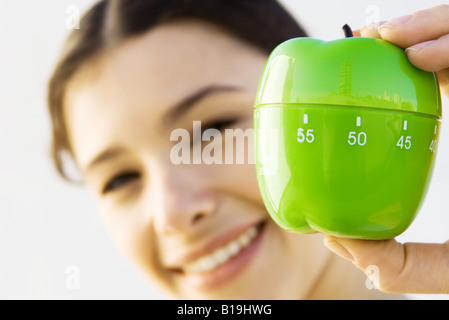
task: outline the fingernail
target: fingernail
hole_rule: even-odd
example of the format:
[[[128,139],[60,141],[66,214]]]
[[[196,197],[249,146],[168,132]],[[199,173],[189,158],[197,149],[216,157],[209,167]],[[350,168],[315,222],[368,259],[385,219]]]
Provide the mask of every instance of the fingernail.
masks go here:
[[[364,36],[365,37],[379,37],[378,28],[376,25],[372,24],[366,26],[361,29],[360,34]]]
[[[370,24],[365,26],[361,29],[365,29],[369,30],[373,29],[377,30],[378,26],[374,24]]]
[[[409,52],[416,52],[423,48],[428,46],[437,41],[435,40],[431,40],[429,41],[423,42],[415,45],[406,49],[405,51],[408,55]]]
[[[339,256],[348,260],[352,262],[354,262],[354,258],[353,257],[340,243],[334,240],[330,240],[332,241],[326,241],[325,244],[326,247]]]
[[[379,32],[385,28],[392,29],[405,23],[410,20],[413,16],[414,15],[408,15],[396,18],[395,18],[379,26]]]
[[[369,24],[371,25],[367,25],[363,27],[360,31],[362,32],[360,33],[364,33],[369,32],[369,33],[373,32],[377,32],[378,28],[379,27],[373,24]]]

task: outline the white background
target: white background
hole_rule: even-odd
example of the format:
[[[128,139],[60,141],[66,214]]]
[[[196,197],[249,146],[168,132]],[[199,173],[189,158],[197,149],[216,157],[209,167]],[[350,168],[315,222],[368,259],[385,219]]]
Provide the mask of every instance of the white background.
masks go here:
[[[130,263],[116,251],[102,227],[90,196],[83,188],[65,183],[55,174],[49,156],[50,125],[45,102],[47,80],[62,44],[63,39],[69,31],[66,26],[68,5],[74,5],[83,11],[94,1],[40,0],[0,0],[0,243],[0,299],[159,299],[164,298],[156,293]],[[285,5],[291,10],[312,37],[329,40],[341,37],[340,27],[347,22],[355,29],[374,19],[386,20],[439,4],[441,1],[423,0],[392,1],[388,0],[366,1],[357,0],[337,1],[310,1],[284,0]],[[424,242],[443,242],[449,237],[449,129],[444,120],[443,122],[436,165],[431,186],[423,207],[414,223],[399,239],[403,241]],[[74,266],[79,272],[79,288],[71,289],[66,283],[72,273],[69,266]],[[411,298],[437,298],[448,299],[448,296],[415,295]],[[443,117],[447,118],[448,99],[444,99]]]

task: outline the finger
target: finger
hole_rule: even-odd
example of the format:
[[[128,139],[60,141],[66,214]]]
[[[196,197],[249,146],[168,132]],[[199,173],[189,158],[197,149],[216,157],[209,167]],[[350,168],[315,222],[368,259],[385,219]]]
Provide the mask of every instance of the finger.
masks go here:
[[[395,44],[403,48],[405,48],[430,40],[435,40],[449,33],[449,5],[445,4],[432,8],[416,12],[414,14],[393,19],[379,27],[379,33],[381,34],[382,38]]]
[[[358,30],[353,30],[353,36],[356,37],[361,37],[361,30],[357,29]]]
[[[381,39],[381,36],[378,30],[378,28],[382,25],[388,21],[379,21],[381,22],[376,22],[363,27],[360,31],[361,38],[362,37],[364,37]]]
[[[378,27],[374,25],[369,25],[364,27],[360,30],[360,33],[363,38],[364,37],[371,38],[375,38],[380,39],[381,37],[380,33],[378,31]]]
[[[449,294],[449,241],[444,244],[433,244],[411,243],[402,244],[393,239],[380,241],[370,240],[359,240],[338,238],[330,236],[326,236],[324,242],[330,250],[351,261],[360,269],[364,272],[366,272],[374,267],[379,271],[378,284],[380,290],[385,292],[394,293],[438,293]]]
[[[444,69],[449,68],[449,34],[441,37],[437,40],[431,40],[420,43],[405,49],[410,61],[417,67],[424,70],[432,72],[436,72]]]

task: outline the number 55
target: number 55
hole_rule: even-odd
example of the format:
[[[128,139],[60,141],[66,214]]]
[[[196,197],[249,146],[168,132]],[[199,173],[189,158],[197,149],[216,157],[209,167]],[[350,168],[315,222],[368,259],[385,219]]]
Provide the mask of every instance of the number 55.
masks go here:
[[[313,129],[308,129],[306,132],[306,134],[304,134],[304,130],[303,128],[299,128],[297,134],[297,140],[299,143],[303,143],[305,141],[309,143],[312,143],[314,140]]]

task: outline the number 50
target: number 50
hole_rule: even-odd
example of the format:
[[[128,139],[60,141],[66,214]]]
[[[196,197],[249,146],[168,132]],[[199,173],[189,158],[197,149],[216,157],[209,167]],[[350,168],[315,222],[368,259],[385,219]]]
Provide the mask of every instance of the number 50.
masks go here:
[[[367,136],[365,132],[361,132],[357,134],[357,133],[352,131],[352,132],[349,133],[348,142],[350,145],[354,145],[357,144],[361,146],[363,146],[365,145],[367,140]]]

